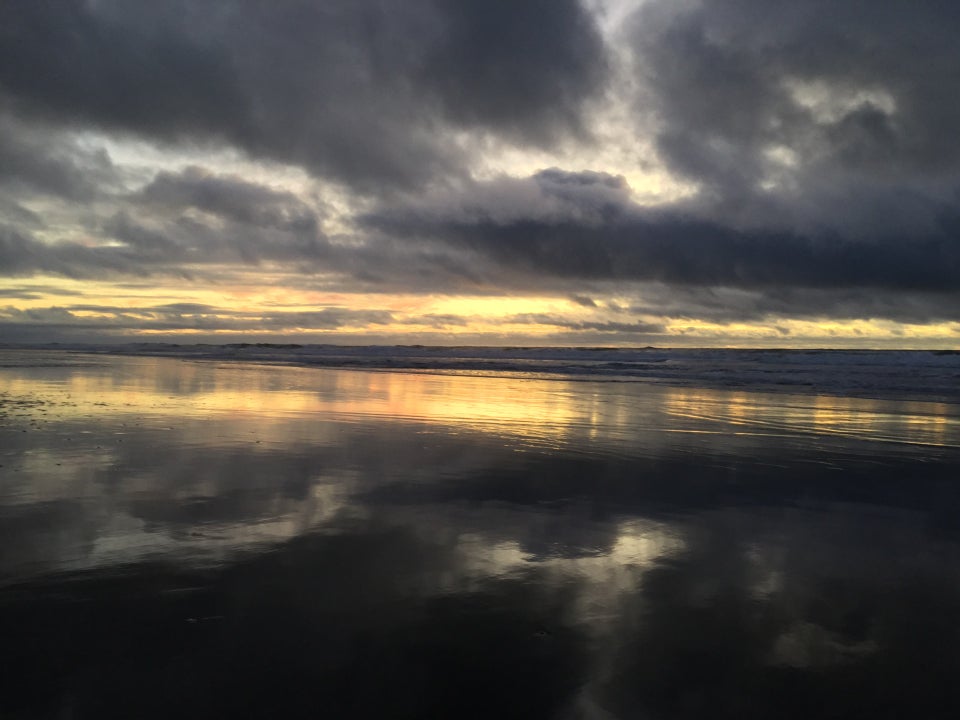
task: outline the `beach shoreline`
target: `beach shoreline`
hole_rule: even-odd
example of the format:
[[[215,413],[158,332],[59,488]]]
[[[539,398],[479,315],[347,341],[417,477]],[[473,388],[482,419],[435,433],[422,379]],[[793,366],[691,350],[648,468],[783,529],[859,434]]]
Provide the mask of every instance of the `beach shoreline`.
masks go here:
[[[492,713],[528,718],[674,715],[690,703],[734,717],[744,688],[755,700],[753,716],[807,717],[811,695],[851,713],[958,708],[951,675],[960,665],[960,646],[941,640],[960,620],[960,486],[960,418],[951,404],[575,379],[418,373],[106,354],[36,353],[0,352],[0,633],[3,637],[0,713],[14,717],[73,716],[210,717],[242,712],[384,717],[405,706],[411,716]],[[851,672],[872,690],[849,690]]]

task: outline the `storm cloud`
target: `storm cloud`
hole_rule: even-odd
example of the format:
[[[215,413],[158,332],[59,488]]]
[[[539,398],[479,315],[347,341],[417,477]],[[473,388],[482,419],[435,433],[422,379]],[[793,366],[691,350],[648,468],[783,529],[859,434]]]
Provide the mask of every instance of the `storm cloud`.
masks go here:
[[[87,124],[173,143],[184,140],[234,144],[256,156],[293,163],[364,190],[426,183],[438,173],[465,172],[465,159],[446,134],[457,129],[487,130],[545,147],[568,133],[583,133],[582,103],[602,89],[605,50],[591,17],[575,0],[537,0],[517,4],[508,0],[418,0],[406,3],[383,3],[370,0],[331,0],[321,3],[293,0],[267,4],[234,1],[146,3],[43,1],[5,3],[0,13],[0,89],[7,102],[26,115],[77,126]]]
[[[916,236],[883,236],[864,239],[852,238],[836,230],[807,235],[790,230],[732,227],[710,217],[706,212],[683,203],[646,211],[630,201],[623,179],[597,173],[566,173],[550,168],[528,180],[526,215],[518,217],[510,207],[498,207],[498,199],[507,195],[486,188],[470,194],[473,199],[494,198],[492,205],[448,204],[462,209],[457,216],[431,202],[387,209],[366,216],[365,223],[388,234],[465,246],[506,265],[569,278],[592,280],[637,280],[703,286],[830,288],[850,287],[939,292],[960,292],[960,215],[943,216],[936,231]],[[512,180],[501,181],[516,189],[522,183]]]
[[[865,2],[706,0],[500,0],[330,1],[129,3],[112,0],[16,1],[0,5],[0,291],[11,301],[10,322],[27,323],[30,311],[57,307],[58,278],[116,284],[147,277],[170,303],[196,288],[279,283],[301,297],[337,292],[339,307],[358,312],[386,312],[396,334],[409,324],[444,331],[523,325],[610,338],[672,333],[681,323],[754,323],[783,336],[780,320],[863,321],[925,325],[960,321],[960,105],[954,86],[960,71],[960,49],[953,36],[960,12],[950,3]],[[428,305],[409,315],[388,313],[392,297],[552,298],[555,305],[501,306],[498,316]],[[230,306],[212,312],[153,316],[154,328],[205,321],[213,332],[234,328]],[[258,314],[267,329],[332,327],[321,314],[287,326],[266,308]],[[78,323],[77,315],[36,321]],[[282,312],[304,312],[302,299]]]
[[[958,7],[947,2],[916,4],[898,0],[882,4],[814,0],[755,3],[739,0],[648,2],[632,19],[627,30],[635,71],[644,78],[644,90],[637,101],[654,110],[656,148],[672,170],[698,184],[705,201],[713,201],[729,221],[793,224],[806,228],[834,228],[854,234],[930,231],[944,212],[956,214],[960,151],[951,131],[960,119],[960,99],[950,90],[960,67],[960,53],[952,33],[960,19]]]

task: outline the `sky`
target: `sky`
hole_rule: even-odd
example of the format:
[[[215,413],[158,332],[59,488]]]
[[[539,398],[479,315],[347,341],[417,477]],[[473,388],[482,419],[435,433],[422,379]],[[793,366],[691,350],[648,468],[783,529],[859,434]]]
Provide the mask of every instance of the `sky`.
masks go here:
[[[662,346],[959,348],[960,339],[960,4],[938,0],[558,0],[164,0],[7,0],[0,4],[0,342],[268,342]]]

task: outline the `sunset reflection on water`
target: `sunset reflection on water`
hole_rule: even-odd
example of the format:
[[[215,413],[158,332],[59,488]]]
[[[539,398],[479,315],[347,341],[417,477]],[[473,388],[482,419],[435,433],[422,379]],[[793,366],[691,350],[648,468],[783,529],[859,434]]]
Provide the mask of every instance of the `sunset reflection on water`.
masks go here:
[[[665,387],[648,384],[359,371],[163,359],[57,355],[31,364],[8,352],[0,369],[0,609],[8,650],[1,711],[89,713],[116,692],[82,669],[91,666],[130,693],[149,693],[147,676],[120,670],[131,652],[144,667],[163,667],[175,692],[134,714],[160,718],[180,692],[202,707],[228,684],[240,704],[248,691],[234,679],[261,674],[271,688],[266,706],[296,715],[313,706],[305,688],[319,683],[340,715],[382,716],[405,696],[405,683],[420,683],[428,697],[446,687],[468,688],[445,699],[444,712],[458,714],[466,701],[490,711],[527,691],[543,699],[532,714],[539,717],[676,716],[690,708],[734,717],[743,687],[758,698],[755,717],[785,709],[796,692],[825,694],[850,672],[882,689],[862,707],[905,709],[934,698],[949,704],[952,694],[928,689],[925,701],[913,694],[915,649],[900,640],[907,631],[933,638],[960,624],[958,445],[958,408],[944,404]],[[944,675],[960,666],[954,645],[920,641]],[[379,692],[379,706],[343,684],[347,673],[357,673]],[[157,628],[174,636],[193,626],[204,632],[178,648],[157,642]],[[210,678],[210,685],[186,682],[189,671]],[[17,689],[39,685],[48,692],[32,696]],[[469,688],[500,687],[488,698]],[[46,628],[28,638],[23,627]],[[469,668],[450,659],[471,656]]]

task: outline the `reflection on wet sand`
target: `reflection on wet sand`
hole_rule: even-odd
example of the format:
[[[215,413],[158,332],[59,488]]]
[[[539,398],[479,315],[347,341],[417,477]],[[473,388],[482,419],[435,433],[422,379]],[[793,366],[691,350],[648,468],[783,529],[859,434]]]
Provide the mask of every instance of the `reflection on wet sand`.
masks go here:
[[[921,445],[960,447],[960,418],[948,404],[936,402],[883,401],[855,398],[792,395],[779,397],[754,393],[682,389],[670,391],[664,399],[664,413],[680,418],[719,423],[716,432],[732,432],[740,434],[774,435],[788,433],[804,433],[814,435],[832,435],[879,442],[910,443]]]
[[[929,716],[960,711],[951,677],[960,667],[960,597],[957,470],[960,429],[955,406],[564,381],[347,371],[132,358],[52,356],[50,362],[0,366],[0,636],[4,637],[0,716],[205,717],[324,715],[334,717],[692,717]]]

